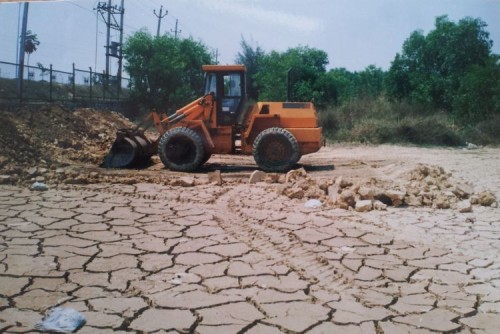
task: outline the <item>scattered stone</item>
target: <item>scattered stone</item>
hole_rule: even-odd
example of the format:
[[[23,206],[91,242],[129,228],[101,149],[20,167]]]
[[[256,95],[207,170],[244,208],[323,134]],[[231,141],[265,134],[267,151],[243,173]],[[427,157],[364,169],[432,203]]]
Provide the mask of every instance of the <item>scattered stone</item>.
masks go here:
[[[316,199],[310,199],[303,205],[307,208],[318,208],[322,206],[322,202]]]
[[[0,184],[7,184],[11,183],[12,179],[10,175],[0,175]]]
[[[341,201],[345,203],[350,207],[354,207],[355,205],[355,194],[352,190],[348,189],[345,189],[340,195],[340,197]]]
[[[250,184],[254,184],[259,182],[263,182],[264,181],[266,177],[266,173],[262,171],[258,170],[256,170],[250,175],[249,182]]]
[[[473,188],[471,185],[464,183],[456,185],[455,185],[452,190],[452,191],[458,198],[463,199],[468,199],[473,193]]]
[[[477,195],[478,197],[478,204],[482,206],[492,206],[497,201],[495,195],[489,191],[483,191]]]
[[[207,175],[209,183],[221,186],[223,182],[220,170],[217,170],[213,172],[209,172]]]
[[[471,200],[464,200],[458,203],[457,204],[457,210],[461,213],[467,213],[472,212],[472,205],[470,201]]]
[[[411,194],[405,198],[405,201],[408,206],[419,207],[423,205],[423,200],[421,196],[416,196],[412,194]]]
[[[478,145],[476,145],[472,143],[467,142],[466,145],[466,149],[470,150],[474,150],[479,148]]]
[[[181,177],[173,181],[172,184],[173,186],[188,187],[192,187],[195,185],[195,181],[194,177],[184,176],[186,177]]]
[[[358,212],[367,212],[372,210],[373,206],[372,201],[370,200],[360,200],[355,203],[355,210]]]
[[[36,191],[46,191],[48,190],[48,186],[46,184],[39,182],[34,182],[30,188],[30,189]]]
[[[353,185],[352,181],[342,178],[344,177],[339,177],[336,182],[340,187],[340,188],[344,188],[351,187]]]
[[[289,188],[285,190],[285,195],[290,198],[293,199],[300,199],[304,198],[304,190],[300,188],[296,187],[292,187],[294,188]]]
[[[375,200],[373,203],[373,209],[377,210],[378,211],[383,211],[387,210],[387,205],[378,200]]]
[[[396,190],[389,190],[384,192],[384,195],[388,197],[391,201],[393,206],[398,207],[404,204],[404,198],[406,194],[404,192]]]
[[[282,175],[277,173],[268,173],[266,176],[264,181],[267,183],[280,183],[280,180]]]
[[[371,187],[367,186],[360,186],[359,190],[357,192],[362,200],[372,200],[376,198],[379,195],[380,191]]]
[[[37,167],[32,167],[28,169],[27,172],[28,176],[32,177],[36,176],[38,169]]]
[[[442,209],[446,209],[450,208],[450,203],[447,196],[442,195],[438,195],[433,202],[433,208]]]
[[[298,179],[303,178],[307,176],[307,173],[304,168],[299,168],[301,169],[291,170],[286,174],[285,181],[286,183],[290,183]]]

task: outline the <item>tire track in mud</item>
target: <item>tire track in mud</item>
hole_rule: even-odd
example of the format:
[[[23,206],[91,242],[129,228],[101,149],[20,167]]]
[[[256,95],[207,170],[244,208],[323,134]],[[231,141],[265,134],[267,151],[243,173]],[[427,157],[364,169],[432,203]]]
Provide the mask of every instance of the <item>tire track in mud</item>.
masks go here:
[[[245,187],[234,187],[216,200],[215,205],[225,212],[224,216],[218,214],[214,215],[215,219],[224,230],[233,237],[245,243],[254,250],[263,254],[269,258],[281,262],[294,272],[298,274],[300,278],[308,282],[308,287],[304,293],[308,294],[311,290],[322,291],[337,295],[348,286],[349,279],[340,273],[342,266],[339,260],[338,264],[319,255],[312,249],[314,245],[309,246],[299,240],[292,232],[285,232],[271,222],[257,219],[246,214],[241,208],[245,200],[243,191]]]
[[[200,203],[195,200],[183,200],[175,199],[174,202],[190,202],[198,208],[213,214],[214,218],[229,235],[245,243],[252,249],[265,255],[270,259],[276,260],[277,263],[282,263],[308,283],[307,294],[311,290],[318,291],[322,290],[330,293],[337,294],[346,288],[352,279],[342,274],[343,266],[340,262],[330,260],[318,254],[313,248],[318,245],[304,243],[291,231],[285,231],[266,219],[258,219],[247,214],[242,208],[257,210],[259,209],[243,205],[251,196],[248,192],[248,185],[239,185],[235,187],[224,187],[213,194],[215,198],[209,203]],[[167,200],[168,196],[158,192],[154,195],[137,192],[137,188],[125,190],[115,186],[82,189],[78,187],[71,187],[75,190],[95,194],[118,195],[129,199],[146,200],[147,202]],[[275,220],[279,222],[284,218]]]

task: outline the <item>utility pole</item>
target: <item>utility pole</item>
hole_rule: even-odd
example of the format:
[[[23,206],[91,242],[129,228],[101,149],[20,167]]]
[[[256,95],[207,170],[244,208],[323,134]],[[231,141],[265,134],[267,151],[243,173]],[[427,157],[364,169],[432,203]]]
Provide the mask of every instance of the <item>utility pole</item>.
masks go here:
[[[179,33],[180,34],[182,32],[179,28],[178,30],[178,19],[176,19],[175,30],[171,30],[172,33],[173,31],[176,41]]]
[[[163,6],[161,6],[160,9],[159,16],[156,12],[156,10],[153,10],[155,16],[158,18],[157,31],[156,37],[159,37],[160,33],[161,20],[167,15],[168,15],[168,10],[165,11],[165,14],[162,14],[163,8]]]
[[[24,5],[22,25],[21,31],[21,35],[19,47],[19,53],[18,76],[18,80],[17,85],[19,98],[22,100],[23,86],[24,66],[25,44],[28,16],[29,2],[25,2]]]
[[[218,49],[214,49],[216,50],[213,52],[215,60],[215,61],[216,66],[218,63],[218,59],[219,53]]]
[[[118,70],[118,78],[121,79],[122,63],[123,53],[122,55],[123,32],[124,4],[124,0],[121,1],[121,7],[112,4],[112,0],[108,0],[108,2],[99,2],[96,9],[101,15],[107,27],[107,33],[105,51],[106,49],[106,59],[105,82],[106,87],[108,87],[110,71],[110,57],[118,58],[119,67]],[[120,32],[120,42],[111,42],[111,28]],[[120,15],[120,24],[115,16],[115,15]]]
[[[118,92],[121,92],[122,82],[122,76],[123,58],[123,54],[122,50],[123,42],[124,20],[124,14],[125,10],[124,5],[124,0],[121,0],[121,10],[122,8],[120,15],[120,40],[119,44],[118,63],[118,70],[117,74],[118,82]]]

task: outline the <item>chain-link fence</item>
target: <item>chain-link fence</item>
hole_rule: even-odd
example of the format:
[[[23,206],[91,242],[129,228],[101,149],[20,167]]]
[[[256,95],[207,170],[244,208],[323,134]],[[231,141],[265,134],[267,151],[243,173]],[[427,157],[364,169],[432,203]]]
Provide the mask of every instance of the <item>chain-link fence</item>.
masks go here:
[[[106,76],[105,74],[93,72],[91,68],[87,70],[76,69],[74,66],[71,72],[58,71],[53,69],[52,65],[45,67],[39,63],[38,66],[24,66],[23,81],[18,80],[19,65],[14,63],[0,62],[0,101],[18,100],[25,101],[116,101],[128,100],[130,94],[130,80],[127,78],[119,78],[115,76]]]

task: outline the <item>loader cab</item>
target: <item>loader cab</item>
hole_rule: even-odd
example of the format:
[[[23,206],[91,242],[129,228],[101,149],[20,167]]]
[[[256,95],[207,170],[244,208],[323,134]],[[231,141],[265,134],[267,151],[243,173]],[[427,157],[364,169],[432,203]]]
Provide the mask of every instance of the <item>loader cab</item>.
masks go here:
[[[216,102],[216,114],[218,126],[230,126],[235,125],[242,110],[246,99],[245,82],[245,73],[246,69],[244,65],[206,65],[202,67],[205,74],[205,94],[214,93]]]

